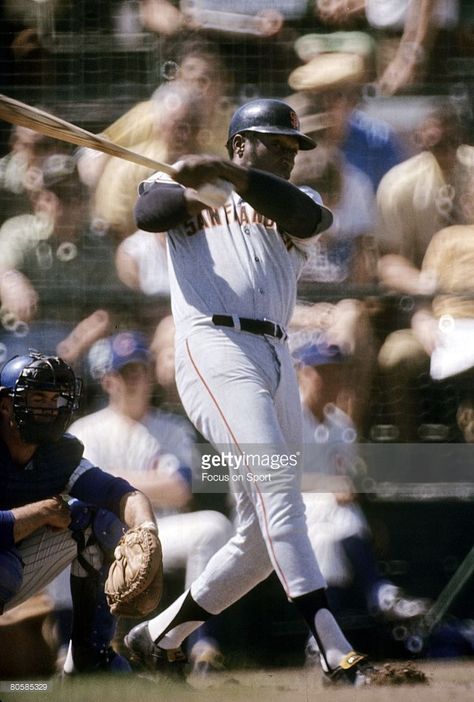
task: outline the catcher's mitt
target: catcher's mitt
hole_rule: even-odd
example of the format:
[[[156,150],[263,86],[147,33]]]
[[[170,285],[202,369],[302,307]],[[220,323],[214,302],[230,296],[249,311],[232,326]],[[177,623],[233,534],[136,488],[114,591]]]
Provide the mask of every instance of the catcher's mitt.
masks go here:
[[[104,589],[111,612],[116,616],[137,617],[144,617],[156,608],[162,596],[163,584],[163,571],[161,543],[155,526],[146,524],[130,529],[123,535],[114,551],[114,560],[110,567]]]

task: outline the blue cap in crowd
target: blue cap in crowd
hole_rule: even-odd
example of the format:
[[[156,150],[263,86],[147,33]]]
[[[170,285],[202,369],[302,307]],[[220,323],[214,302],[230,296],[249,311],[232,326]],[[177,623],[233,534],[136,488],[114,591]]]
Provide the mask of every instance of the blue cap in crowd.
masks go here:
[[[147,338],[143,333],[136,331],[124,331],[105,339],[101,339],[93,345],[89,353],[89,363],[91,375],[97,379],[101,378],[105,373],[120,371],[125,365],[133,363],[141,363],[145,365],[149,365],[151,358]]]
[[[346,360],[346,356],[338,345],[329,343],[323,331],[319,330],[301,330],[290,334],[290,347],[292,356],[296,363],[307,366],[317,366],[342,363]]]
[[[345,360],[338,345],[334,345],[311,343],[307,343],[307,344],[294,351],[293,356],[295,360],[304,365],[311,366],[316,366],[341,363]]]

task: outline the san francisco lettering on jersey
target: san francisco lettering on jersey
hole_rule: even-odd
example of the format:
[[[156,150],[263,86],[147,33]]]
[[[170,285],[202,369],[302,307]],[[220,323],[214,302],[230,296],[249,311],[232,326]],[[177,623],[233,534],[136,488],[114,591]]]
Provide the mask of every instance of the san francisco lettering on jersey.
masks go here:
[[[267,229],[277,229],[276,222],[260,214],[247,204],[243,203],[235,205],[229,202],[224,207],[216,209],[203,210],[196,216],[185,221],[182,226],[183,226],[187,235],[192,236],[200,231],[204,229],[210,229],[235,222],[242,224],[261,224]]]

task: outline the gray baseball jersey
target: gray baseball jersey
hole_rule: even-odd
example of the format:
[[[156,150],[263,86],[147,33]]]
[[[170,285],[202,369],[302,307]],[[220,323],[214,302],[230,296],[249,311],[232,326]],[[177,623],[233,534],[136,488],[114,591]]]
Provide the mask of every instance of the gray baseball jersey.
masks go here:
[[[208,322],[213,314],[227,314],[256,319],[268,319],[286,327],[292,315],[296,299],[296,282],[307,258],[307,251],[314,243],[314,239],[297,239],[279,231],[275,222],[262,216],[234,192],[222,208],[205,210],[168,232],[168,244],[172,309],[178,335],[189,333],[190,328]],[[142,192],[153,182],[173,183],[168,175],[159,173],[150,177],[141,187]],[[302,190],[318,203],[322,205],[319,193],[303,185]]]
[[[241,330],[240,319],[270,320],[285,328],[291,318],[296,298],[297,278],[306,259],[305,248],[311,245],[311,240],[300,240],[279,231],[276,223],[264,217],[233,192],[223,207],[204,210],[168,232],[169,263],[172,310],[176,325],[176,381],[185,410],[199,431],[218,449],[242,457],[257,446],[259,455],[288,455],[302,445],[301,409],[295,372],[285,339]],[[307,535],[303,503],[299,486],[300,468],[291,461],[269,474],[261,461],[250,470],[244,461],[229,472],[230,476],[239,475],[236,493],[236,533],[210,561],[207,567],[191,588],[194,599],[209,612],[218,613],[237,600],[275,569],[288,597],[292,598],[325,586]],[[211,318],[216,315],[231,317],[235,328],[217,326]],[[141,186],[144,193],[149,182],[170,183],[169,177],[158,173]],[[308,195],[320,203],[319,194],[306,188]],[[269,476],[273,485],[264,485]]]

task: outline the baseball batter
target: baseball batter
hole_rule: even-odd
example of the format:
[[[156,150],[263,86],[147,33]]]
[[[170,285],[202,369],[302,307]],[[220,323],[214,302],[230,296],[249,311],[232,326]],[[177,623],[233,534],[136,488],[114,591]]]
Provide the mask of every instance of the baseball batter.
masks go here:
[[[356,684],[368,681],[370,670],[361,655],[354,653],[328,608],[323,579],[307,534],[304,507],[299,487],[300,470],[291,459],[302,445],[301,411],[297,383],[286,340],[286,330],[295,305],[297,279],[315,236],[331,225],[332,217],[315,191],[288,183],[298,149],[313,149],[316,143],[300,132],[297,115],[285,102],[258,98],[238,108],[231,120],[228,137],[229,161],[212,157],[190,157],[176,164],[177,175],[174,181],[158,172],[142,184],[135,212],[139,228],[150,231],[168,231],[171,297],[176,329],[176,379],[183,405],[196,427],[217,449],[244,459],[248,452],[288,457],[270,474],[252,465],[251,472],[245,460],[235,461],[230,470],[243,476],[235,493],[237,522],[235,535],[212,557],[203,573],[182,596],[157,617],[132,629],[124,641],[134,656],[154,670],[176,659],[181,642],[200,624],[235,602],[275,569],[288,598],[297,606],[318,641],[323,669],[329,678]],[[214,209],[200,202],[200,186],[220,178],[230,182],[234,189],[223,206]]]

